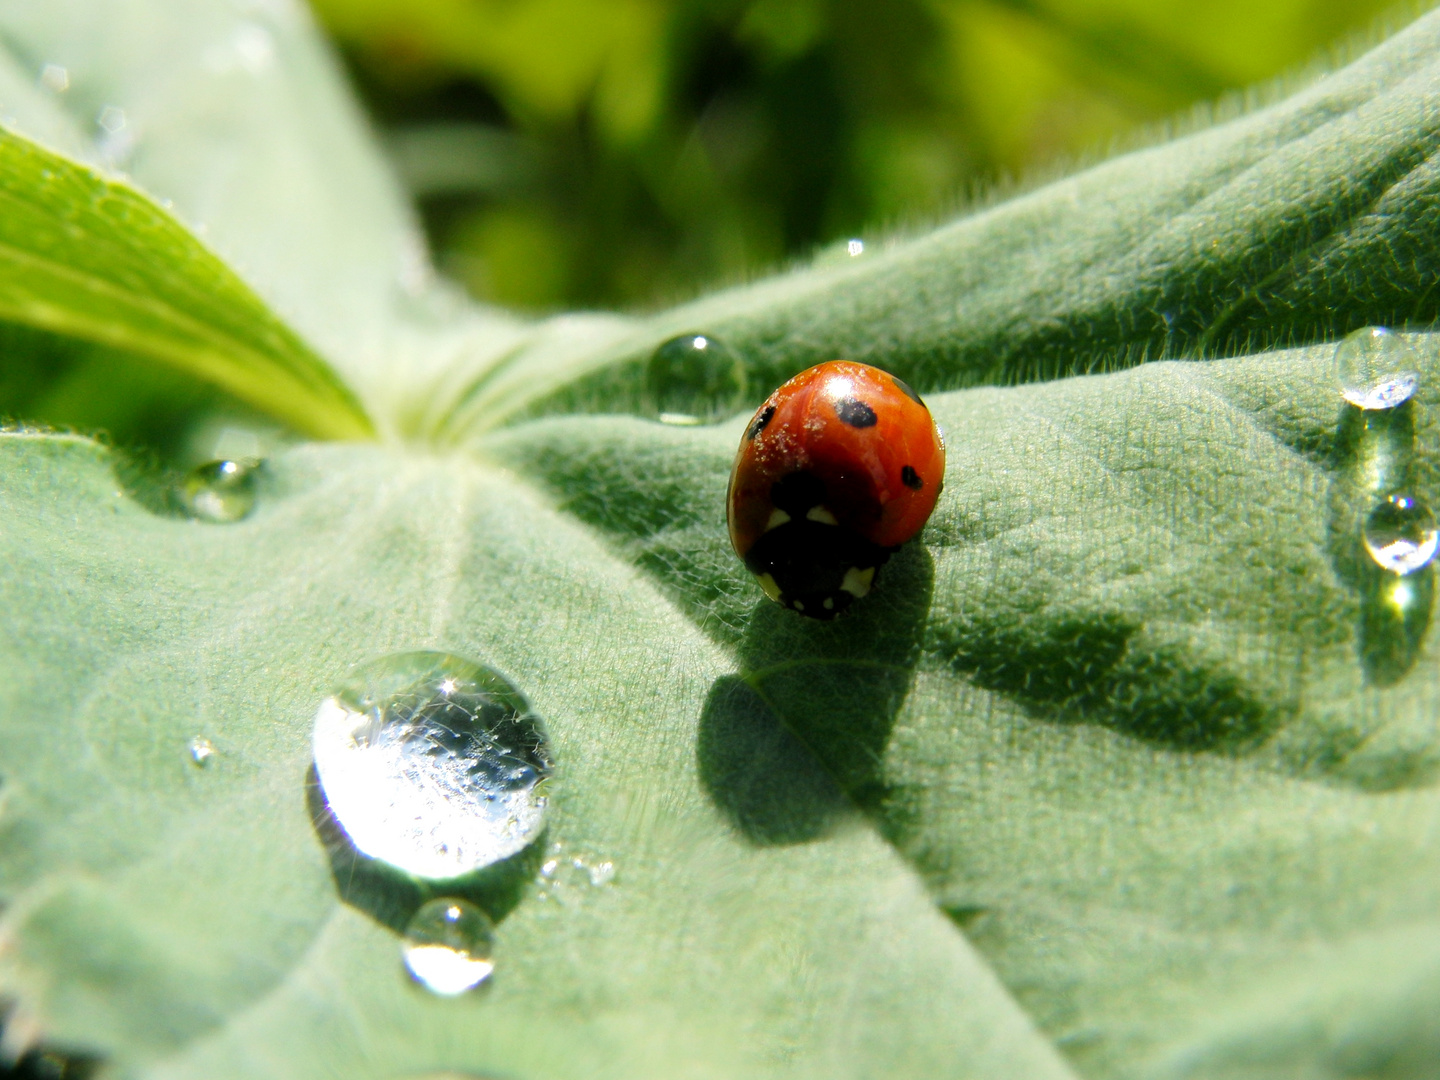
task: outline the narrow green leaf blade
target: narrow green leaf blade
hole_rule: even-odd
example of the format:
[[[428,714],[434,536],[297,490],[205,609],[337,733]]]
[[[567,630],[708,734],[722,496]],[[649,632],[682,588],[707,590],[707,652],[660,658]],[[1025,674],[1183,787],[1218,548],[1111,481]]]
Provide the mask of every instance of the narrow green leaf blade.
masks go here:
[[[214,383],[303,432],[332,439],[368,436],[374,429],[353,394],[330,369],[244,285],[224,263],[148,197],[123,180],[103,175],[9,131],[0,133],[0,318],[110,345],[153,358]]]

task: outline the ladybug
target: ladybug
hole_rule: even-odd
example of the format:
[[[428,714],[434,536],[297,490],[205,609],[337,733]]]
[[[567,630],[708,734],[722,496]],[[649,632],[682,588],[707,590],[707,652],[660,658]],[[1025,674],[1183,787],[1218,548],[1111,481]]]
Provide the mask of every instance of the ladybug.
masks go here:
[[[830,620],[869,592],[884,561],[926,524],[941,491],[945,458],[943,440],[925,403],[905,382],[879,369],[855,362],[831,361],[803,371],[776,390],[747,424],[733,467],[727,497],[727,518],[731,543],[770,599],[807,616]]]

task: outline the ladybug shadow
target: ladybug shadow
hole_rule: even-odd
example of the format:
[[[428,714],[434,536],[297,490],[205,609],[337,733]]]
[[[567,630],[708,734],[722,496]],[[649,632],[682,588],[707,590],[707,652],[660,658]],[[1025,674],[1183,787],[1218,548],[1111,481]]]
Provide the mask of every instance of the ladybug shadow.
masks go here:
[[[911,542],[890,558],[874,591],[840,618],[827,622],[811,619],[763,599],[755,606],[739,646],[740,671],[715,680],[699,719],[696,762],[702,784],[716,807],[752,842],[768,846],[801,843],[821,838],[857,806],[866,811],[881,807],[888,793],[881,767],[894,721],[910,689],[933,592],[934,562],[924,546]]]
[[[461,878],[432,882],[410,876],[359,851],[347,835],[326,800],[314,763],[306,770],[305,797],[312,824],[326,852],[333,882],[342,901],[401,934],[421,905],[437,897],[457,897],[474,903],[498,925],[518,904],[532,881],[537,878],[546,848],[546,832],[516,854]]]

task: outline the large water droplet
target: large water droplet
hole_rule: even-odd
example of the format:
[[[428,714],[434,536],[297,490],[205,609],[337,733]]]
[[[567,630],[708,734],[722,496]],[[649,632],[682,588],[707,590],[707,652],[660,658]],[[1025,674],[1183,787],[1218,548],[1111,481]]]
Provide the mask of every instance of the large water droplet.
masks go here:
[[[1366,519],[1363,532],[1363,539],[1367,551],[1380,567],[1400,575],[1410,574],[1424,567],[1435,557],[1440,541],[1433,513],[1424,503],[1412,496],[1401,494],[1392,494],[1375,506]]]
[[[646,413],[667,424],[702,424],[724,419],[745,408],[748,377],[743,360],[714,337],[705,334],[690,333],[669,340],[656,349],[645,369],[644,396]]]
[[[419,878],[441,879],[458,877],[519,852],[540,834],[547,802],[545,787],[552,768],[543,724],[512,684],[491,669],[439,652],[412,652],[383,658],[360,669],[318,709],[313,736],[314,760],[320,783],[333,815],[358,851]]]
[[[1337,347],[1334,360],[1336,377],[1345,400],[1362,409],[1371,410],[1393,408],[1412,397],[1419,385],[1418,362],[1413,349],[1402,336],[1384,327],[1367,327],[1347,335]]]
[[[255,503],[255,463],[241,460],[220,460],[201,465],[189,474],[182,485],[181,496],[184,506],[194,518],[212,523],[228,523],[241,520],[250,513]]]
[[[402,955],[406,966],[418,983],[434,993],[446,996],[458,995],[477,986],[493,972],[494,927],[488,916],[478,908],[464,900],[456,898],[438,898],[423,904],[408,923],[404,935]]]

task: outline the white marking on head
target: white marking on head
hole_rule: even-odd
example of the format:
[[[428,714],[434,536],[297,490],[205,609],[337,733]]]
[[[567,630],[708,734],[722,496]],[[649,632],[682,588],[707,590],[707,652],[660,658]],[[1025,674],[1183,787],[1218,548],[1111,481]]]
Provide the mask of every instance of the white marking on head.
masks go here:
[[[768,573],[763,573],[758,576],[758,583],[767,596],[774,601],[779,602],[781,598],[781,590],[772,575]]]
[[[870,567],[862,570],[854,566],[847,570],[840,588],[858,598],[863,597],[869,593],[875,574],[875,567]]]
[[[818,505],[811,508],[806,515],[807,519],[813,521],[829,525],[838,525],[838,522],[834,515],[823,505]]]
[[[772,511],[765,528],[766,532],[791,521],[790,515],[781,509],[777,508]]]

